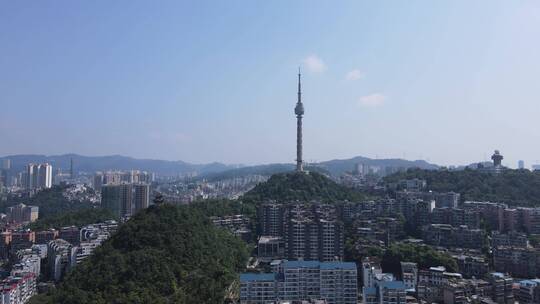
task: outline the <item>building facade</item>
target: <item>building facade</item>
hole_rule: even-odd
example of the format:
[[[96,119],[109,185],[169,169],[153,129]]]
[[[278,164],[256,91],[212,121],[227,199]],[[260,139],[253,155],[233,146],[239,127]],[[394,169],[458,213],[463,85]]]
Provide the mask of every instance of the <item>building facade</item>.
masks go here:
[[[47,252],[48,263],[49,269],[49,273],[52,279],[57,282],[60,281],[65,274],[76,265],[76,261],[77,247],[73,246],[68,242],[62,239],[56,239],[48,243]]]
[[[118,217],[124,217],[131,216],[133,196],[133,188],[131,184],[120,184],[118,185],[106,185],[102,186],[102,194],[101,203],[102,207],[109,210]]]
[[[285,301],[319,300],[324,299],[329,304],[357,304],[357,271],[355,263],[335,262],[303,261],[284,261],[278,268],[278,272],[270,273],[256,274],[246,273],[240,275],[240,303],[245,304],[264,304],[277,302],[278,300]]]
[[[148,208],[150,203],[150,186],[149,184],[145,184],[139,183],[141,184],[134,184],[133,186],[134,194],[133,199],[134,213],[136,213],[141,210]]]

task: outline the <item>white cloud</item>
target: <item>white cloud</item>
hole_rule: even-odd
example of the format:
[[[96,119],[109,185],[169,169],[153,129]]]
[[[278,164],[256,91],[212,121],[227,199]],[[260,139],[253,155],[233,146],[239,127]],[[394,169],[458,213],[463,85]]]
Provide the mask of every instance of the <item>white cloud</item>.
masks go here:
[[[380,106],[384,104],[387,98],[385,95],[379,93],[376,93],[364,96],[363,96],[359,98],[358,103],[360,106],[367,107],[376,107]]]
[[[361,70],[355,69],[350,71],[345,75],[346,80],[353,81],[358,80],[364,77],[366,75],[360,71]]]
[[[322,59],[316,55],[310,55],[303,60],[303,63],[307,70],[313,73],[321,73],[325,71],[327,67],[326,66]]]

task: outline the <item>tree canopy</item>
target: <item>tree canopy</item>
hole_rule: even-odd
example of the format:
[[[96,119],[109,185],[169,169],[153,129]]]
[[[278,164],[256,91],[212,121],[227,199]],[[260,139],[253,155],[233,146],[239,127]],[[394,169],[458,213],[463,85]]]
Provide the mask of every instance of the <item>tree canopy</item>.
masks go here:
[[[109,210],[101,208],[94,208],[90,209],[85,209],[70,211],[60,214],[52,215],[48,217],[38,219],[37,221],[28,225],[28,228],[35,230],[45,230],[51,228],[59,228],[72,225],[80,227],[85,225],[102,222],[113,219],[114,220],[118,220],[116,216]]]
[[[256,210],[254,206],[250,204],[246,204],[241,201],[237,200],[219,199],[207,199],[193,202],[191,206],[196,209],[208,216],[222,216],[238,214],[243,214],[249,216],[255,216]]]
[[[5,203],[3,203],[0,207],[4,208],[21,203],[28,205],[39,206],[39,218],[46,218],[62,214],[66,212],[84,209],[88,209],[93,207],[91,202],[83,201],[71,201],[63,195],[64,190],[65,190],[71,186],[60,185],[56,185],[51,188],[38,191],[35,195],[29,198],[22,198],[20,197],[12,198]]]
[[[389,248],[387,248],[382,257],[381,266],[385,272],[389,272],[400,275],[401,271],[401,267],[400,262],[414,262],[418,264],[419,269],[426,269],[430,267],[443,266],[450,272],[458,271],[458,267],[456,261],[449,255],[445,253],[437,251],[431,247],[425,245],[403,244],[392,244]]]
[[[267,182],[258,184],[255,188],[245,194],[242,199],[249,202],[261,202],[266,200],[287,201],[293,201],[297,200],[302,201],[320,200],[326,202],[334,202],[346,200],[353,201],[360,200],[365,197],[362,193],[338,184],[320,173],[314,172],[305,173],[294,172],[274,174]]]
[[[417,178],[426,180],[428,189],[429,190],[442,192],[453,191],[461,194],[463,200],[474,200],[500,202],[504,202],[516,206],[540,206],[540,173],[526,170],[506,170],[498,174],[491,174],[469,169],[455,171],[443,170],[432,170],[410,169],[409,170],[391,175],[385,178],[385,182],[394,182],[404,179]]]
[[[188,206],[177,207],[165,204],[161,206],[152,206],[136,215],[120,227],[116,233],[70,273],[58,287],[47,294],[34,297],[30,303],[64,303],[68,304],[103,303],[219,303],[224,301],[225,292],[236,277],[236,272],[244,267],[247,256],[245,244],[229,233],[214,227],[202,211]]]

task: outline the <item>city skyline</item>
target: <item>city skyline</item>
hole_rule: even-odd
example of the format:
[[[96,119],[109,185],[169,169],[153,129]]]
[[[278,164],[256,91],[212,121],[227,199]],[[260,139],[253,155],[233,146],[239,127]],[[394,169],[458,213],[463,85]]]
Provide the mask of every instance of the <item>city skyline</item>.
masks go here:
[[[347,2],[338,8],[328,4],[312,5],[308,2],[288,3],[286,12],[278,5],[245,3],[227,4],[166,3],[161,8],[140,2],[98,3],[65,2],[52,5],[37,2],[25,5],[10,2],[0,14],[0,42],[4,47],[0,54],[0,97],[3,109],[0,113],[0,155],[39,154],[125,155],[140,158],[179,160],[195,163],[220,162],[249,164],[294,162],[295,122],[290,114],[295,92],[294,71],[300,63],[303,68],[305,96],[309,106],[308,119],[304,121],[304,161],[319,161],[353,157],[421,159],[440,165],[464,165],[488,158],[498,148],[505,157],[503,164],[513,167],[523,158],[526,168],[537,162],[540,149],[535,123],[540,111],[534,102],[539,97],[535,87],[535,76],[540,70],[536,57],[540,44],[534,39],[539,33],[540,4],[533,3],[476,2],[429,3],[417,1],[405,4]]]
[[[540,2],[531,0],[373,1],[222,1],[74,0],[34,1],[0,3],[0,297],[2,303],[33,304],[157,303],[306,304],[540,304],[540,136],[537,132],[540,64]]]

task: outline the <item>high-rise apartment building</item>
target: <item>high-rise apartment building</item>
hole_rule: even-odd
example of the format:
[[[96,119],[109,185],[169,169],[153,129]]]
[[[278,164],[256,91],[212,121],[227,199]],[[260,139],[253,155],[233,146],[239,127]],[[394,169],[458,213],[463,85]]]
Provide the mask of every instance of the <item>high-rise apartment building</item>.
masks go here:
[[[30,190],[46,188],[52,188],[52,167],[49,163],[39,164],[35,164],[31,163],[26,166],[25,182],[24,185],[26,189]]]
[[[344,236],[343,225],[338,219],[338,212],[335,206],[320,204],[305,205],[297,204],[293,205],[277,204],[264,204],[259,209],[259,214],[262,236],[275,236],[282,237],[285,242],[285,255],[287,259],[294,260],[300,259],[307,260],[332,261],[343,259],[344,243]]]
[[[110,184],[101,186],[102,207],[110,210],[119,217],[130,216],[141,210],[149,207],[150,201],[150,184],[125,184]]]
[[[3,186],[11,186],[12,182],[11,171],[11,160],[9,159],[3,159],[2,162],[2,166],[0,169],[0,188],[3,184]]]
[[[133,185],[134,193],[134,204],[133,204],[135,208],[134,213],[147,208],[149,207],[150,199],[150,186],[147,184],[135,184]]]
[[[324,300],[329,304],[357,304],[357,271],[355,263],[341,262],[297,261],[284,261],[275,273],[252,274],[252,273],[241,274],[240,279],[240,303],[247,304],[259,304],[274,303],[279,300],[286,301]]]
[[[120,204],[122,216],[131,216],[133,212],[133,185],[129,184],[125,184],[127,185],[119,185],[120,193]]]
[[[49,270],[50,275],[53,280],[57,282],[71,269],[76,265],[76,259],[77,247],[72,246],[70,243],[62,239],[57,239],[49,242],[47,248],[47,254]]]
[[[33,222],[37,220],[39,215],[39,207],[35,206],[28,206],[22,203],[17,205],[6,208],[6,213],[8,221],[15,223]]]
[[[11,160],[9,159],[3,159],[2,162],[2,169],[6,170],[10,170],[11,168]]]
[[[93,185],[95,190],[100,191],[102,185],[106,185],[125,184],[129,183],[136,184],[149,184],[154,181],[154,174],[144,171],[134,170],[129,171],[111,171],[101,172],[99,171],[95,173],[94,178]]]
[[[258,214],[260,225],[260,230],[262,235],[267,236],[283,236],[284,224],[284,215],[287,208],[282,204],[272,203],[268,203],[263,205],[258,208]]]
[[[37,187],[40,188],[51,188],[52,186],[52,166],[48,164],[41,164],[39,165],[38,166],[38,179],[37,177],[38,182]]]
[[[488,274],[487,278],[492,287],[492,298],[496,303],[503,304],[507,304],[514,303],[513,286],[513,278],[509,276],[502,273],[497,272],[493,272]]]
[[[37,277],[34,273],[24,272],[19,272],[6,278],[0,281],[0,297],[1,303],[9,303],[20,304],[27,303],[31,297],[37,294],[37,290],[36,285]]]
[[[104,178],[103,174],[97,173],[94,175],[93,182],[93,186],[94,190],[100,192],[104,183]]]
[[[36,188],[37,180],[37,165],[33,164],[28,164],[26,167],[26,172],[25,176],[24,176],[26,180],[25,183],[25,188],[28,189],[32,189]]]
[[[111,211],[117,216],[120,217],[130,216],[132,212],[132,208],[133,186],[130,184],[120,184],[118,185],[103,185],[102,187],[101,196],[102,194],[101,203],[102,207]]]

